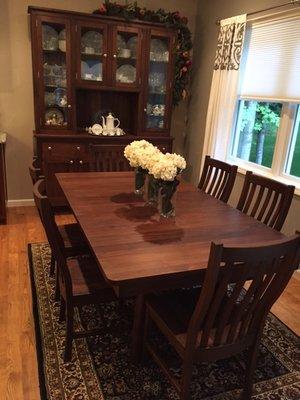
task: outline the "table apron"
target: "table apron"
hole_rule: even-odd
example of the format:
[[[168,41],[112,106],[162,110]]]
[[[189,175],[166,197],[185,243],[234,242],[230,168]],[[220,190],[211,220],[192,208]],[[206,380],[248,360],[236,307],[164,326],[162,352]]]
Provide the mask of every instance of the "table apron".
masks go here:
[[[120,285],[112,286],[118,298],[124,298],[133,297],[146,294],[152,293],[158,291],[171,290],[183,288],[190,288],[203,283],[206,269],[202,269],[197,271],[192,271],[188,273],[180,274],[176,274],[170,275],[163,277],[163,276],[140,279],[133,281],[125,282]]]

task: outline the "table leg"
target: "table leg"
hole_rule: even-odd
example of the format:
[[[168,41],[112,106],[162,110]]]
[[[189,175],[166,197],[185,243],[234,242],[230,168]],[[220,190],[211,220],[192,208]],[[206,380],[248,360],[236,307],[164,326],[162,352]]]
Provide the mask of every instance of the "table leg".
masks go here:
[[[141,360],[142,355],[143,335],[145,316],[145,302],[144,295],[138,295],[138,297],[136,298],[134,314],[134,319],[132,337],[132,346],[133,358],[134,362],[139,363]]]

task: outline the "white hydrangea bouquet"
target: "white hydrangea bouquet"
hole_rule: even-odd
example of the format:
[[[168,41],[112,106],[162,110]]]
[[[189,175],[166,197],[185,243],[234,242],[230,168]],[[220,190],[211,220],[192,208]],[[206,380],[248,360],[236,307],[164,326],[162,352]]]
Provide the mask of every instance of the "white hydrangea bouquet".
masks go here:
[[[160,154],[159,149],[147,141],[145,140],[140,140],[138,141],[134,141],[125,147],[124,154],[129,163],[131,167],[135,168],[135,193],[141,195],[142,195],[144,191],[145,179],[152,161],[151,161],[154,156]]]
[[[175,215],[175,209],[172,200],[174,194],[179,183],[178,176],[186,167],[186,160],[181,156],[174,153],[172,154],[168,153],[164,154],[156,147],[145,140],[141,140],[139,141],[134,141],[125,147],[124,155],[128,160],[131,166],[134,167],[136,172],[135,177],[135,189],[136,193],[140,194],[144,192],[144,188],[146,175],[149,175],[148,190],[148,202],[153,203],[157,200],[159,194],[160,196],[160,210],[162,215],[167,217],[168,216]]]

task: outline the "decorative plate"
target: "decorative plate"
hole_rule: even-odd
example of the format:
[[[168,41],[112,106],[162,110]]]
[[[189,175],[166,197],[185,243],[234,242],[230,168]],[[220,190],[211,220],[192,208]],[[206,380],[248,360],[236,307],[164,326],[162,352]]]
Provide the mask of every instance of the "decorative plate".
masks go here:
[[[135,82],[136,78],[136,68],[133,66],[128,64],[124,64],[118,68],[116,74],[117,80],[118,82],[127,83],[131,83]]]
[[[66,30],[64,29],[59,33],[58,40],[58,45],[59,49],[63,52],[66,52]]]
[[[127,48],[131,50],[131,58],[136,58],[137,46],[137,36],[132,36],[127,42]]]
[[[167,62],[169,58],[169,53],[168,48],[165,42],[159,39],[153,39],[151,40],[150,49],[150,60],[153,61],[163,61]]]
[[[58,48],[58,34],[56,30],[52,27],[48,25],[42,25],[42,41],[43,49],[46,50],[57,50]]]
[[[166,77],[165,74],[157,72],[150,72],[148,80],[149,85],[152,89],[154,91],[161,93],[163,93],[165,89],[165,81]]]
[[[63,125],[64,123],[64,116],[62,112],[57,108],[53,107],[46,110],[45,115],[45,119],[46,125]]]
[[[103,131],[103,129],[101,125],[99,124],[94,124],[91,128],[92,133],[95,135],[101,135]]]
[[[82,36],[81,41],[81,52],[87,54],[95,54],[99,55],[102,54],[103,44],[103,35],[100,33],[96,31],[88,31]]]
[[[53,93],[55,97],[55,104],[61,107],[66,107],[67,105],[67,93],[66,89],[62,88],[59,88],[55,89],[54,93]]]
[[[56,100],[55,93],[53,92],[45,92],[45,104],[46,106],[50,106],[55,105]]]
[[[98,61],[90,60],[88,61],[81,61],[81,75],[82,79],[87,80],[102,81],[102,63]]]
[[[117,34],[117,47],[118,53],[121,49],[125,49],[126,47],[126,42],[122,35],[121,34]]]

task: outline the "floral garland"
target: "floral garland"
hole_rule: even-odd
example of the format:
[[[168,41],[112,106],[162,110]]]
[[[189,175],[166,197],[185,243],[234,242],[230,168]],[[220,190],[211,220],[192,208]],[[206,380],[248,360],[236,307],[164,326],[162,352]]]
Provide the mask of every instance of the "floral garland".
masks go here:
[[[92,13],[110,16],[115,16],[123,18],[127,20],[137,19],[150,22],[162,23],[169,27],[177,29],[177,46],[175,50],[175,77],[173,99],[174,106],[178,105],[181,100],[186,98],[188,94],[186,87],[188,86],[191,64],[190,51],[192,47],[191,33],[187,25],[188,21],[187,17],[181,16],[179,12],[168,12],[162,9],[155,11],[150,10],[138,6],[136,2],[132,3],[128,3],[124,5],[106,0],[99,8]]]

